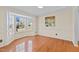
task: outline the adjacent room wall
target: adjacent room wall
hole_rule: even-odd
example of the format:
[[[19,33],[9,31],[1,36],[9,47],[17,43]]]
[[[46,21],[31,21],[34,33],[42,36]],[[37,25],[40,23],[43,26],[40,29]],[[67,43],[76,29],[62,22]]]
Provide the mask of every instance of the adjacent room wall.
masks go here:
[[[73,42],[74,46],[78,47],[79,35],[79,6],[78,8],[77,6],[73,8],[73,21],[74,19],[73,26],[73,30],[74,28],[73,33]]]
[[[4,29],[3,25],[4,21],[3,22],[4,16],[4,14],[2,8],[0,8],[0,37],[2,41],[4,39],[3,36],[4,31],[2,30]],[[2,42],[0,44],[1,45],[4,43]]]
[[[13,8],[6,7],[7,11],[9,11],[19,14],[26,16],[31,16],[33,19],[33,23],[32,30],[26,29],[28,30],[18,33],[15,34],[14,39],[20,38],[26,36],[30,36],[35,35],[35,30],[36,24],[35,23],[36,17],[31,15],[28,13],[18,10],[17,10]]]
[[[59,38],[60,39],[72,41],[73,37],[73,23],[72,16],[73,12],[72,11],[72,7],[70,7],[60,10],[58,10],[49,14],[44,16],[40,16],[39,19],[39,27],[38,25],[39,29],[38,33],[41,35],[50,37],[55,38]],[[46,17],[47,16],[55,16],[56,18],[56,26],[54,27],[49,27],[49,28],[45,26],[45,22],[44,17]],[[56,37],[56,32],[58,34]]]
[[[0,38],[2,35],[2,31],[3,25],[2,27],[3,22],[2,18],[3,20],[3,14],[1,8],[0,9]]]
[[[3,44],[6,45],[6,43],[10,43],[12,41],[16,39],[21,38],[25,36],[30,36],[35,35],[36,23],[35,25],[36,17],[22,11],[14,9],[15,8],[4,7],[0,7],[0,35],[4,36],[3,37],[3,42],[2,46]],[[8,42],[7,38],[6,40],[7,32],[7,12],[12,12],[26,16],[31,16],[33,19],[33,23],[32,30],[28,30],[28,29],[25,31],[17,33],[15,33],[14,38],[13,40],[12,38],[12,40]],[[0,46],[1,46],[1,45],[0,44]]]

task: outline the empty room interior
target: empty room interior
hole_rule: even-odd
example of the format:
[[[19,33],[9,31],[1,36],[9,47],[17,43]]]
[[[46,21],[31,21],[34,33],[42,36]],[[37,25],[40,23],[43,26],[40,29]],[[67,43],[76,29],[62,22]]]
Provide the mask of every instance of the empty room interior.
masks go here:
[[[79,7],[77,6],[0,6],[0,52],[79,52],[79,22],[78,24],[79,20]]]

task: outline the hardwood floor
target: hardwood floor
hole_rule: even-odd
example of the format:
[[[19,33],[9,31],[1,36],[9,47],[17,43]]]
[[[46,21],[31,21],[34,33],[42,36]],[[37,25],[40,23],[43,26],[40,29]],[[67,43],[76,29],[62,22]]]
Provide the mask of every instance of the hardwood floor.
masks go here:
[[[27,44],[29,40],[32,40],[33,44],[32,42],[32,51],[35,52],[79,52],[79,47],[74,47],[72,43],[72,42],[59,39],[46,37],[44,36],[37,35],[35,36],[30,36],[21,38],[14,41],[8,45],[1,48],[0,47],[0,52],[15,52],[16,50],[16,46],[19,44],[23,43],[23,42]],[[26,45],[25,44],[25,46],[26,46]]]

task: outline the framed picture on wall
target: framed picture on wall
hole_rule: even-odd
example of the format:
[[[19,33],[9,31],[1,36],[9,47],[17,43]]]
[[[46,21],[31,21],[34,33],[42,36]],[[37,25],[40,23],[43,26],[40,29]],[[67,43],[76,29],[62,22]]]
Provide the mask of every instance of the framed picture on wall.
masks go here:
[[[46,27],[50,27],[55,26],[55,16],[48,16],[46,17],[45,18],[45,25]]]
[[[26,18],[21,16],[15,16],[16,22],[16,31],[19,32],[24,31],[26,28],[25,24],[26,26]]]

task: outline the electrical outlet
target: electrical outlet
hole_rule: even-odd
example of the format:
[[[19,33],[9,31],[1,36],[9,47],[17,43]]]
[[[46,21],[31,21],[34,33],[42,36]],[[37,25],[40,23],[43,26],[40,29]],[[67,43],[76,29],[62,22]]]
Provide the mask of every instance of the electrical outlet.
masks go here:
[[[57,36],[59,34],[56,33],[55,35]]]
[[[2,43],[2,40],[0,40],[0,43]]]

